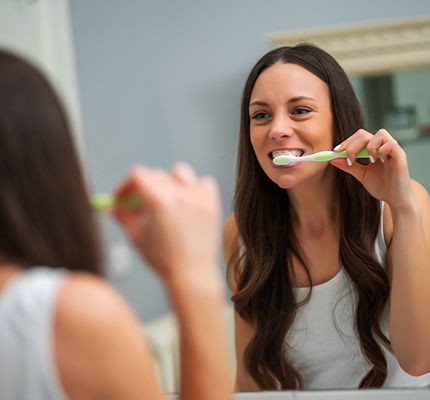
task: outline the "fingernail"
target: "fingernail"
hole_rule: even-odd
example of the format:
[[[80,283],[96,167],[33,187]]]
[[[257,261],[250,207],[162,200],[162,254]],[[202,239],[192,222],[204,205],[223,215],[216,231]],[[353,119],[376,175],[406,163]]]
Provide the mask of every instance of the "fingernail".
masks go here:
[[[385,161],[383,157],[384,156],[380,156],[380,159],[383,164]]]
[[[373,156],[371,155],[369,155],[369,159],[372,164],[375,163],[375,160]]]
[[[352,166],[352,162],[350,158],[348,156],[346,159],[347,164],[349,167]]]
[[[341,144],[337,144],[339,145],[335,146],[333,150],[336,151],[340,149],[341,148]]]

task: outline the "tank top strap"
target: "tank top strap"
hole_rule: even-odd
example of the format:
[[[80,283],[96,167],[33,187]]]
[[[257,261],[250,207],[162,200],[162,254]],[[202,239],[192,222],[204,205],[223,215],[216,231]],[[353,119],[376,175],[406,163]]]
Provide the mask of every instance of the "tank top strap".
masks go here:
[[[375,253],[379,262],[384,266],[386,265],[386,259],[387,247],[385,242],[384,231],[384,204],[386,204],[382,201],[380,202],[381,208],[381,214],[379,227],[377,236],[375,240]]]

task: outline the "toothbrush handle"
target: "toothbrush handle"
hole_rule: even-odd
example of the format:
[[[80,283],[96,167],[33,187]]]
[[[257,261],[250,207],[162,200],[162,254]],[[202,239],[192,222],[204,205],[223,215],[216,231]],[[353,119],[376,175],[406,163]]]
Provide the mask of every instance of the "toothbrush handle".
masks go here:
[[[366,149],[362,149],[356,154],[356,158],[369,158],[369,151]],[[345,151],[338,153],[335,154],[339,155],[335,158],[346,158],[347,156],[347,155]],[[380,152],[378,148],[377,151],[378,156],[380,156]]]
[[[139,207],[140,201],[137,197],[133,196],[129,196],[121,198],[115,198],[114,195],[105,193],[100,193],[93,195],[90,199],[91,206],[95,209],[100,211],[110,209],[115,206],[130,208],[134,208]]]

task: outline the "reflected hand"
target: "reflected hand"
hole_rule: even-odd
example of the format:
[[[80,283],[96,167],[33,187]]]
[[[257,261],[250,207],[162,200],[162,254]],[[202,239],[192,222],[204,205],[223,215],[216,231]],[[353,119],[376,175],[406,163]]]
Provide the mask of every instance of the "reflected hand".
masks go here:
[[[169,279],[175,276],[190,273],[194,276],[213,268],[216,264],[216,249],[221,213],[221,208],[218,190],[215,181],[210,177],[198,178],[192,169],[187,164],[179,164],[169,173],[159,170],[153,170],[142,167],[137,167],[131,171],[116,191],[117,198],[130,195],[139,197],[141,201],[141,206],[135,209],[120,207],[113,210],[113,214],[126,231],[140,253],[164,279]]]
[[[343,142],[335,151],[346,151],[351,165],[348,165],[348,160],[341,159],[333,160],[330,164],[352,175],[363,184],[366,189],[373,197],[386,202],[392,207],[403,207],[409,205],[413,197],[408,168],[406,155],[404,151],[393,137],[385,129],[381,129],[374,135],[363,129],[360,129]],[[355,162],[355,154],[363,148],[367,148],[372,157],[371,162],[367,165],[361,165]]]

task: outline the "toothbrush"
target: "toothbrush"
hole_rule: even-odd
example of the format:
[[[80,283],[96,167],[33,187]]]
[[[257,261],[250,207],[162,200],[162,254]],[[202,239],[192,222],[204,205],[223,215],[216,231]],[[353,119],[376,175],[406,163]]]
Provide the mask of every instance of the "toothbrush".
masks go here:
[[[126,207],[134,208],[139,206],[141,204],[139,199],[135,196],[131,196],[122,198],[116,198],[114,195],[106,193],[99,193],[92,196],[90,200],[91,206],[97,210],[101,211],[109,209],[115,206]]]
[[[272,160],[273,164],[280,166],[286,166],[291,164],[297,161],[306,161],[327,162],[335,159],[342,158],[347,158],[346,152],[321,151],[316,153],[300,157],[292,154],[283,154],[276,157]],[[356,154],[356,158],[371,158],[367,149],[362,149]],[[379,149],[378,154],[379,156]]]

